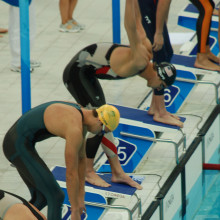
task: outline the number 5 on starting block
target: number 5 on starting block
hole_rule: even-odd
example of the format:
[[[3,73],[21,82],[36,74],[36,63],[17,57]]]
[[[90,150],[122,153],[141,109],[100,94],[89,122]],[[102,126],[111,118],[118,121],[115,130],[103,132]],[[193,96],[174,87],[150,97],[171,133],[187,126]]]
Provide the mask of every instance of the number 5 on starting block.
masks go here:
[[[113,133],[117,140],[116,147],[117,145],[118,156],[122,167],[125,172],[131,173],[135,170],[142,159],[146,153],[153,143],[152,141],[138,139],[134,137],[126,137],[121,135],[120,132],[127,132],[133,134],[151,137],[154,137],[154,133],[149,129],[141,127],[133,126],[125,124],[120,124],[117,128]],[[110,163],[106,160],[104,164],[99,168],[98,172],[111,172]]]

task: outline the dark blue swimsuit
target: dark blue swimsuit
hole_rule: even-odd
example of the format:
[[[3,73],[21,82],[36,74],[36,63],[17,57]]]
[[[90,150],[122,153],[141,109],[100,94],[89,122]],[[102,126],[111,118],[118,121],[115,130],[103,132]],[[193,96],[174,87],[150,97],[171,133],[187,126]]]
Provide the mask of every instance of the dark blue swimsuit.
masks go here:
[[[3,143],[3,150],[5,155],[10,162],[15,165],[20,175],[26,184],[30,192],[32,197],[30,201],[32,204],[40,210],[48,204],[48,220],[61,220],[61,209],[64,198],[63,192],[56,181],[51,172],[47,166],[44,162],[39,156],[35,148],[35,143],[54,136],[46,128],[44,122],[44,113],[47,107],[55,103],[60,103],[72,106],[79,110],[82,115],[81,108],[77,104],[59,101],[53,101],[51,102],[45,103],[34,108],[27,112],[17,120],[13,126],[9,130],[5,136]]]

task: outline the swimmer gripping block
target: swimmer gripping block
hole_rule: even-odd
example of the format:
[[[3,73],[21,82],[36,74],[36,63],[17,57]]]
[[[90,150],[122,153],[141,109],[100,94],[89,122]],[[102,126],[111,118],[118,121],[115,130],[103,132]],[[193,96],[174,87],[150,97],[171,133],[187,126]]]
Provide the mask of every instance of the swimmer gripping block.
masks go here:
[[[147,152],[153,144],[153,141],[144,140],[131,137],[122,136],[119,132],[126,132],[131,134],[145,136],[153,138],[155,137],[155,134],[150,130],[146,128],[134,126],[129,125],[120,123],[116,130],[113,133],[116,140],[116,144],[119,160],[122,167],[124,171],[130,173],[134,172],[137,167]],[[97,172],[106,173],[111,171],[110,165],[107,159],[104,164],[103,163]]]
[[[111,179],[112,175],[110,174],[97,174],[103,179],[110,184],[112,185],[108,188],[95,186],[86,182],[85,187],[85,202],[89,202],[103,204],[107,204],[106,197],[117,198],[127,198],[135,194],[136,188],[126,185],[127,184],[115,183],[111,182]],[[70,210],[70,204],[66,187],[66,169],[65,167],[55,166],[51,171],[55,178],[59,184],[65,195],[62,212],[62,220],[70,220],[71,211]],[[86,205],[86,213],[82,214],[81,219],[83,220],[87,219],[88,220],[96,220],[100,218],[105,209],[103,206],[103,208],[91,205]],[[143,176],[139,176],[134,175],[130,176],[132,179],[140,184],[143,182],[144,178]]]
[[[19,7],[19,0],[2,0],[5,2],[13,6]],[[31,0],[28,0],[30,5],[31,1]]]
[[[62,220],[70,220],[71,212],[70,207],[71,209],[70,204],[66,187],[66,169],[65,167],[55,166],[51,171],[57,181],[61,187],[65,195],[62,211]],[[86,213],[85,213],[81,215],[81,220],[95,220],[99,219],[103,212],[104,212],[104,208],[98,207],[96,206],[86,205]],[[85,201],[87,202],[91,202],[105,204],[107,203],[106,199],[101,194],[90,192],[86,192],[85,195]]]
[[[100,218],[105,209],[105,208],[95,206],[87,205],[86,206],[86,213],[83,213],[81,216],[81,220],[96,220]],[[71,208],[68,197],[67,190],[66,188],[61,188],[65,194],[65,197],[63,205],[62,214],[62,220],[70,220],[71,212]],[[95,193],[86,192],[85,197],[85,201],[89,202],[105,204],[107,203],[105,198],[102,195]]]

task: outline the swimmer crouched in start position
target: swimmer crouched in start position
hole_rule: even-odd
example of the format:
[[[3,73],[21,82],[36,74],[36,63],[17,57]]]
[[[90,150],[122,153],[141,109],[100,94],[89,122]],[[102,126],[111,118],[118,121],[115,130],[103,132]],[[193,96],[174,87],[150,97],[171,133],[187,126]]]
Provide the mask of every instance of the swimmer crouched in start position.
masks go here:
[[[141,18],[137,2],[137,0],[126,1],[125,20],[125,25],[128,35],[130,46],[108,43],[100,43],[89,45],[77,53],[66,66],[63,75],[63,82],[68,90],[78,103],[85,107],[90,108],[98,107],[106,103],[105,97],[101,86],[98,79],[106,79],[113,80],[124,79],[136,75],[140,76],[147,81],[148,86],[158,90],[158,91],[171,85],[174,83],[176,76],[176,68],[171,64],[166,62],[158,64],[154,64],[149,61],[152,59],[152,49],[150,41],[146,37],[146,35],[141,23]],[[117,150],[112,132],[101,136],[90,134],[86,141],[86,153],[87,157],[86,176],[86,181],[97,186],[108,187],[109,185],[97,175],[93,168],[95,156],[99,146],[101,144],[110,164],[114,181],[114,176],[119,173],[121,176],[125,176],[120,164],[120,162],[117,154]],[[178,117],[173,115],[166,111],[164,101],[158,103],[158,99],[153,98],[151,107],[147,114],[154,114],[154,120],[157,121],[168,124],[176,125],[182,127],[183,124]]]
[[[64,150],[66,169],[66,183],[68,195],[71,206],[71,213],[72,219],[80,219],[80,214],[85,210],[84,199],[85,170],[86,168],[85,139],[87,131],[97,135],[110,132],[117,128],[119,122],[120,116],[118,109],[111,105],[104,105],[99,108],[91,110],[86,109],[74,103],[62,101],[52,101],[36,106],[21,116],[8,131],[4,137],[3,146],[3,150],[6,157],[16,168],[24,182],[27,186],[31,195],[30,203],[35,206],[38,210],[42,210],[46,206],[48,207],[47,220],[61,220],[62,206],[64,198],[64,194],[54,177],[52,173],[45,163],[36,151],[35,145],[39,142],[55,136],[65,139],[65,150]],[[142,188],[139,184],[132,180],[129,176],[125,175],[122,179],[118,176],[114,176],[114,182],[124,182],[138,188]]]

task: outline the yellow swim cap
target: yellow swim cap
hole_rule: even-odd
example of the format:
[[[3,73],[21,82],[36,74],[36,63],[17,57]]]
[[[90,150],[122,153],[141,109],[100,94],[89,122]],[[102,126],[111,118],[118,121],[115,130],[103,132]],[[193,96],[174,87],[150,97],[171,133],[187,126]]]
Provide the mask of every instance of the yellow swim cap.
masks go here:
[[[114,131],[117,127],[119,123],[120,115],[120,114],[117,108],[111,105],[106,104],[96,109],[98,116],[100,120],[110,131]]]

